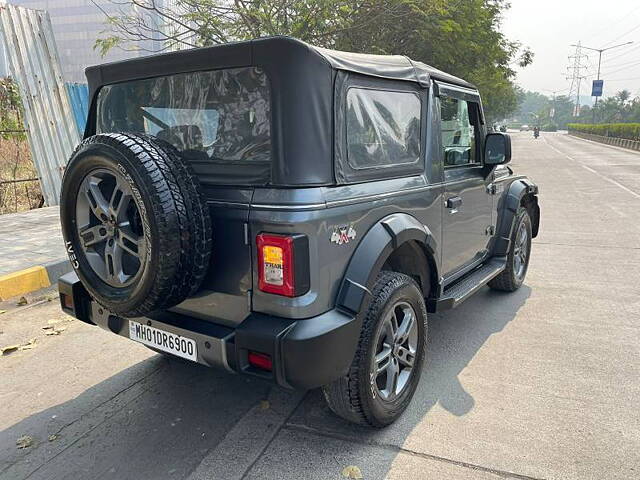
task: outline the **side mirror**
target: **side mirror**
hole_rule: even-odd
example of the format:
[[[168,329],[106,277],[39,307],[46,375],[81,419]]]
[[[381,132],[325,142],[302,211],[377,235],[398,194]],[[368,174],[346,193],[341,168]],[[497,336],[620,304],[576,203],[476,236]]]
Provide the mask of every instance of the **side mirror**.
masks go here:
[[[486,137],[485,144],[484,161],[486,165],[501,165],[510,162],[512,154],[511,147],[511,140],[509,135],[504,133],[489,133]]]

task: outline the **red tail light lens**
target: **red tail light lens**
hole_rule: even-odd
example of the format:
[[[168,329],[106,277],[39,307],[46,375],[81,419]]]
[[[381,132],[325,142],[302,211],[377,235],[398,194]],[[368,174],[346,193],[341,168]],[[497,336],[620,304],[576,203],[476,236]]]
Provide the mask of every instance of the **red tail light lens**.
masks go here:
[[[294,272],[295,271],[293,246],[294,242],[293,237],[288,236],[265,234],[258,234],[257,239],[259,289],[262,291],[292,297],[296,295]]]

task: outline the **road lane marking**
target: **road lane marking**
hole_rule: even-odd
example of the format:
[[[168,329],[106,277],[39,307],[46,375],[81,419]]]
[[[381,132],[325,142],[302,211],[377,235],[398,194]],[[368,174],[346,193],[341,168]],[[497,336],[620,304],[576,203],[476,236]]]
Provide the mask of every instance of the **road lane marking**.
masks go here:
[[[598,176],[612,184],[617,186],[640,200],[640,194],[630,189],[617,181],[610,178],[583,164],[579,161],[561,151],[544,139],[544,142],[552,149],[563,156],[577,164],[588,171]]]

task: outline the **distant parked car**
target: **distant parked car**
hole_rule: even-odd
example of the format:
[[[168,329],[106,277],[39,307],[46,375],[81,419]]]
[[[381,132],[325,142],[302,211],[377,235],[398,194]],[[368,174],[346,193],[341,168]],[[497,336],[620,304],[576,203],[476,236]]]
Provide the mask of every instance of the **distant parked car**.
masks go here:
[[[529,126],[525,124],[520,127],[520,131],[522,132],[525,131],[525,132],[530,130],[530,127]]]

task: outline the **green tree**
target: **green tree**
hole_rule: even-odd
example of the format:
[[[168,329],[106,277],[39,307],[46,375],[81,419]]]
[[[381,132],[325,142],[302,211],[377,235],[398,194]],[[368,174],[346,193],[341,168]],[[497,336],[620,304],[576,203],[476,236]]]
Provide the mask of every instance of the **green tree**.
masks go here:
[[[550,116],[552,106],[551,101],[548,97],[537,92],[525,91],[520,90],[518,97],[518,108],[516,116],[516,120],[520,123],[525,123],[530,124],[536,116],[545,118]]]
[[[572,99],[565,95],[558,96],[554,99],[538,92],[524,91],[520,90],[519,95],[518,110],[514,118],[515,122],[522,124],[538,123],[544,129],[550,130],[557,129],[565,129],[567,124],[576,121],[573,115],[574,111],[574,104]],[[581,118],[591,118],[588,107],[582,107]]]
[[[404,2],[369,0],[281,0],[277,1],[259,0],[174,0],[171,7],[162,7],[154,0],[131,0],[125,3],[118,0],[112,0],[113,4],[119,6],[117,14],[110,14],[103,10],[108,20],[104,36],[96,41],[95,47],[104,55],[114,47],[134,50],[145,49],[144,45],[151,41],[161,42],[167,50],[196,47],[275,35],[289,35],[319,46],[333,47],[338,36],[346,30],[363,28],[378,21],[378,17],[398,18],[399,12],[394,10],[403,6]]]
[[[562,129],[566,129],[567,124],[573,121],[574,105],[575,107],[574,100],[565,95],[555,97],[555,114],[554,119],[557,126]],[[583,111],[583,118],[585,115]]]
[[[516,65],[525,66],[532,62],[533,54],[518,43],[508,40],[500,31],[501,15],[508,6],[507,0],[469,0],[452,2],[444,0],[281,0],[277,2],[264,0],[175,0],[173,9],[159,8],[154,0],[131,0],[138,13],[134,15],[128,10],[109,16],[109,30],[95,45],[103,54],[113,47],[132,48],[152,39],[161,40],[167,48],[193,47],[279,34],[291,35],[316,45],[346,50],[385,54],[403,54],[466,79],[477,85],[482,95],[488,120],[503,118],[517,108],[517,95],[514,81]]]
[[[336,40],[337,48],[354,51],[365,51],[387,54],[403,54],[463,78],[475,84],[482,93],[486,114],[490,121],[501,119],[517,108],[517,96],[514,81],[515,73],[513,66],[518,65],[525,66],[532,62],[533,54],[528,50],[521,51],[520,44],[506,39],[499,29],[501,16],[508,4],[502,0],[469,0],[462,2],[448,2],[437,0],[394,1],[382,1],[377,3],[393,6],[392,10],[397,16],[376,16],[376,21],[365,29],[361,28],[345,30]],[[367,9],[360,9],[355,16],[356,23],[365,23],[366,18],[373,18]]]
[[[19,131],[23,130],[22,118],[23,110],[22,103],[19,92],[19,88],[13,79],[9,78],[0,78],[0,131]],[[6,133],[0,134],[3,138],[7,138],[12,134]],[[25,134],[18,134],[18,138],[23,138]]]

